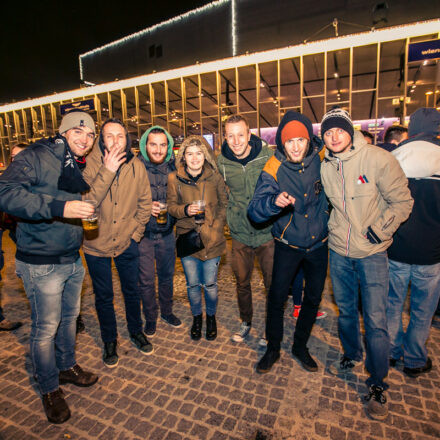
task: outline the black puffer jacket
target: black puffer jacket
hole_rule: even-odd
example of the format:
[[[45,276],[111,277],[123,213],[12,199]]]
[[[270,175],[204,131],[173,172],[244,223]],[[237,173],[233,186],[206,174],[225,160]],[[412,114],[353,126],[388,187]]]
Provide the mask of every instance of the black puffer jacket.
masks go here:
[[[66,201],[82,199],[80,194],[73,194],[58,189],[58,182],[61,172],[61,166],[64,156],[65,138],[59,135],[53,138],[41,139],[21,153],[14,160],[0,177],[0,210],[21,218],[17,228],[17,259],[31,264],[67,264],[75,261],[80,256],[78,252],[82,242],[83,232],[80,220],[62,218],[64,207]]]

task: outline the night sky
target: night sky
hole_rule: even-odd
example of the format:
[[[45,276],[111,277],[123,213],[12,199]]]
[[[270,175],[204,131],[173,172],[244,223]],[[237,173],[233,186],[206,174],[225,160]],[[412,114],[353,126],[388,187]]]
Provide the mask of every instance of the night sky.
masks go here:
[[[195,0],[174,1],[168,0],[121,1],[107,0],[73,1],[48,0],[30,1],[9,0],[2,3],[1,10],[0,43],[0,103],[6,103],[63,91],[79,88],[79,71],[78,58],[80,54],[175,16],[206,4],[211,1]]]

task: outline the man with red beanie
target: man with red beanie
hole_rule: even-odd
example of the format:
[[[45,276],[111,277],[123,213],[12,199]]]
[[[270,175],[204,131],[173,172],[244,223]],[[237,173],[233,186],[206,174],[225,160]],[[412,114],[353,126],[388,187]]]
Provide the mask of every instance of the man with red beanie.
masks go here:
[[[268,297],[266,326],[267,350],[256,366],[257,373],[267,373],[280,356],[280,348],[283,335],[283,324],[284,304],[287,299],[290,286],[300,264],[303,263],[305,282],[304,299],[295,330],[292,354],[306,370],[313,372],[319,370],[315,360],[310,356],[307,345],[318,310],[326,276],[328,255],[327,240],[328,205],[321,185],[319,153],[323,147],[322,141],[314,135],[311,121],[302,114],[289,110],[284,116],[278,128],[276,136],[277,149],[274,156],[267,162],[259,178],[253,198],[248,208],[248,215],[254,222],[264,222],[273,218],[272,234],[275,240],[275,248],[272,281]]]

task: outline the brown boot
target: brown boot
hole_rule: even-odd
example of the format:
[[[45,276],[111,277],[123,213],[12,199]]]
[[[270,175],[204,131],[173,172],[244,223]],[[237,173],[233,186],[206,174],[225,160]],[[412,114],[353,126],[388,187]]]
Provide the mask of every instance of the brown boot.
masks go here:
[[[97,375],[90,372],[85,371],[77,364],[69,370],[61,371],[59,373],[59,383],[62,384],[70,383],[80,387],[87,387],[91,386],[96,383],[98,379]]]
[[[64,395],[60,387],[57,390],[43,395],[42,398],[44,408],[48,421],[52,423],[59,424],[63,423],[69,419],[71,415],[69,408],[64,398]]]

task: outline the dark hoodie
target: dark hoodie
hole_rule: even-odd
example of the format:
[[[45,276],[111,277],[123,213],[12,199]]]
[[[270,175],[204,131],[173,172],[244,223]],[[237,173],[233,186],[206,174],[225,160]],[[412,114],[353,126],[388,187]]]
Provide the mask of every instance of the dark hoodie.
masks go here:
[[[311,122],[304,116],[296,112],[288,111],[284,116],[278,128],[276,136],[277,149],[274,157],[268,160],[258,180],[253,198],[248,208],[248,215],[254,222],[264,222],[272,217],[276,217],[272,230],[273,237],[293,247],[305,250],[315,249],[325,243],[327,239],[328,205],[322,188],[320,176],[320,162],[319,153],[323,147],[322,141],[314,135]],[[296,120],[306,125],[311,140],[309,145],[309,149],[302,163],[293,163],[287,160],[284,147],[281,141],[281,131],[288,122]],[[281,208],[274,204],[277,197],[283,190],[296,199],[294,207]]]
[[[393,242],[388,251],[388,255],[391,260],[409,264],[422,265],[432,265],[440,262],[440,146],[439,135],[440,113],[433,108],[420,108],[410,117],[409,132],[410,138],[399,145],[392,153],[399,162],[408,179],[408,186],[414,201],[413,209],[407,221],[402,224],[393,236]]]
[[[163,127],[157,126],[153,126],[146,131],[142,136],[140,142],[140,153],[139,158],[146,168],[149,178],[152,197],[152,201],[167,201],[167,190],[168,174],[176,170],[173,149],[174,142],[171,136]],[[168,140],[168,145],[167,154],[164,160],[161,164],[152,163],[149,158],[146,149],[146,145],[149,133],[153,130],[158,128],[163,130]],[[148,238],[152,239],[156,236],[160,237],[165,236],[171,233],[176,220],[168,213],[166,224],[157,224],[157,217],[151,216],[149,222],[147,223],[144,235]]]

